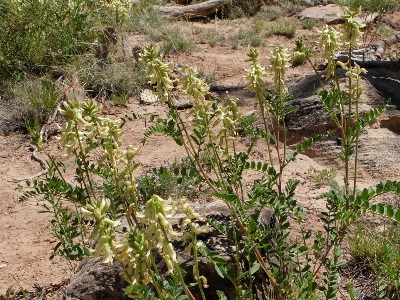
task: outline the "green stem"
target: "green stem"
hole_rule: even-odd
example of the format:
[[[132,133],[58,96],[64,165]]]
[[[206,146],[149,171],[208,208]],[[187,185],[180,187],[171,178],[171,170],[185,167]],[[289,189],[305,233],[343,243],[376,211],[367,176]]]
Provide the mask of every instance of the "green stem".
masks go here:
[[[208,128],[208,135],[211,146],[212,151],[214,156],[217,160],[217,165],[216,163],[218,170],[220,179],[219,179],[221,184],[222,184],[224,192],[225,191],[227,191],[227,186],[226,181],[223,175],[222,162],[222,161],[218,153],[218,148],[217,150],[216,145],[213,139],[213,134],[210,128]]]
[[[354,169],[353,188],[353,195],[355,198],[357,183],[357,176],[358,160],[358,156],[359,150],[358,152],[359,142],[359,134],[357,134],[355,142],[355,154]],[[359,86],[359,79],[357,79],[357,88],[356,86],[357,93],[355,101],[355,120],[357,121],[359,117],[359,92],[358,92],[360,87]]]
[[[160,299],[163,299],[164,297],[164,295],[161,288],[159,286],[157,280],[154,275],[150,265],[147,258],[146,258],[144,254],[142,257],[144,258],[143,260],[145,264],[148,271],[149,272],[153,282],[153,286],[154,286],[158,295]],[[156,270],[158,269],[156,268],[155,268]]]
[[[244,200],[244,196],[243,185],[242,180],[238,180],[239,190],[240,188],[240,192],[241,198],[240,196],[242,203]],[[237,157],[236,144],[234,139],[232,142],[233,151],[234,153],[234,157]],[[242,170],[240,175],[242,176]]]
[[[204,295],[203,285],[201,281],[199,272],[198,253],[196,243],[197,243],[196,234],[193,232],[192,231],[193,257],[194,262],[196,273],[197,274],[193,274],[195,277],[197,281],[201,295],[201,296],[203,300],[206,300],[205,293]]]
[[[90,189],[88,194],[90,200],[90,191],[92,194],[94,199],[96,199],[97,198],[93,187],[91,178],[89,173],[88,168],[89,163],[87,162],[86,157],[84,154],[84,152],[83,147],[81,142],[79,133],[78,128],[76,122],[75,125],[75,131],[78,142],[79,147],[80,151],[80,155],[78,155],[76,151],[74,151],[75,155],[80,156],[83,162],[84,170],[85,174],[86,174]],[[85,189],[87,188],[86,183],[84,183],[85,187]]]
[[[339,97],[340,114],[341,118],[341,124],[342,142],[342,146],[344,154],[345,168],[345,192],[347,196],[349,193],[349,158],[348,153],[349,147],[347,137],[347,119],[345,111],[343,99],[342,94],[339,83],[339,82],[336,70],[335,73],[335,80],[338,91]],[[349,205],[348,200],[346,203],[346,209],[348,209]]]
[[[325,88],[321,78],[321,76],[318,72],[318,71],[315,66],[311,61],[309,57],[307,57],[307,60],[312,67],[319,81],[321,89],[324,90],[325,90]]]
[[[173,263],[178,274],[178,276],[181,282],[184,289],[184,291],[187,297],[191,300],[196,300],[188,288],[184,280],[181,270],[181,268],[177,262],[171,259],[171,260]],[[170,243],[167,232],[166,231],[164,226],[158,220],[159,227],[164,237],[166,243]]]
[[[272,157],[270,144],[268,138],[269,140],[270,133],[266,119],[265,112],[265,108],[264,104],[259,101],[260,110],[264,127],[264,130],[266,134],[265,140],[267,145],[267,149],[269,157],[270,165],[273,166],[273,162]]]
[[[171,107],[173,107],[174,111],[174,115],[173,115],[178,127],[178,129],[181,134],[183,142],[184,147],[187,154],[190,158],[194,158],[196,162],[197,167],[198,167],[203,178],[209,186],[214,192],[217,192],[217,190],[214,186],[210,181],[208,177],[201,164],[199,157],[195,153],[197,152],[196,151],[190,138],[190,136],[184,124],[182,119],[179,114],[178,110],[174,107],[172,102],[168,96],[168,102]],[[187,139],[191,149],[190,150],[188,146],[183,139],[183,137],[182,133],[183,131]]]
[[[187,286],[185,282],[181,271],[180,268],[179,264],[176,262],[174,262],[175,268],[178,274],[178,276],[183,286],[184,290],[185,293],[187,297],[191,300],[196,300],[196,299],[190,291]]]

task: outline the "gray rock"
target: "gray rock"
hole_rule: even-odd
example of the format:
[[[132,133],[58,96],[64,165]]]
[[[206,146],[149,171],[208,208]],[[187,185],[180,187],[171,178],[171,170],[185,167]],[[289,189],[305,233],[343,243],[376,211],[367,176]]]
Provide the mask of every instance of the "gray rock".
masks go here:
[[[327,5],[320,5],[312,7],[307,8],[298,14],[300,19],[314,19],[323,22],[327,24],[334,24],[343,23],[343,19],[340,18],[340,16],[343,12],[340,6],[333,4],[329,4]],[[356,17],[355,19],[361,23],[368,24],[375,21],[378,17],[378,13],[372,13],[374,14],[369,14],[364,17]]]
[[[100,258],[87,258],[82,261],[65,290],[62,300],[124,300],[129,298],[123,296],[123,289],[127,284],[120,275],[121,270],[116,262],[113,266],[105,265]],[[236,299],[236,293],[235,288],[231,281],[220,277],[216,271],[214,264],[200,254],[199,259],[199,269],[201,274],[207,278],[208,287],[204,291],[208,300],[218,300],[217,290],[223,291],[229,299]],[[235,247],[233,241],[223,235],[217,230],[214,229],[209,232],[200,234],[198,237],[210,250],[215,250],[219,252],[219,256],[228,262],[234,264]],[[230,210],[222,200],[218,200],[210,203],[195,205],[195,211],[215,220],[220,224],[231,226],[230,215]],[[196,282],[193,273],[193,258],[184,251],[186,246],[179,242],[173,242],[174,246],[182,262],[186,272],[186,282]],[[262,208],[259,218],[260,226],[275,226],[276,221],[274,217],[268,209]],[[190,290],[197,299],[201,299],[200,290],[196,287],[191,287]],[[177,215],[173,217],[172,222],[176,227],[182,220],[182,215]],[[165,268],[164,263],[158,256],[156,263],[162,273]],[[126,221],[123,220],[122,224],[127,226]]]
[[[309,75],[304,77],[294,79],[287,83],[288,89],[293,96],[292,100],[288,100],[287,104],[296,107],[295,111],[287,115],[285,120],[288,128],[292,133],[296,133],[307,136],[311,136],[320,133],[325,133],[327,130],[335,128],[334,124],[317,94],[321,90],[321,81],[323,84],[325,89],[329,90],[330,80],[326,81],[322,78],[320,82],[316,75]],[[361,83],[364,88],[364,92],[359,101],[359,109],[361,114],[370,110],[370,109],[379,105],[384,105],[385,102],[380,92],[368,81],[363,78]],[[347,89],[343,80],[345,74],[344,70],[338,70],[341,86],[345,92]]]
[[[199,268],[200,274],[206,277],[208,286],[204,291],[207,300],[218,300],[216,293],[217,290],[223,291],[228,299],[235,299],[237,295],[234,286],[231,281],[226,278],[221,278],[216,271],[214,264],[200,255],[199,260]],[[234,265],[236,252],[234,243],[231,239],[221,234],[217,229],[212,229],[210,232],[201,234],[197,237],[206,245],[209,250],[219,252],[218,256],[226,261],[228,265]],[[231,227],[232,223],[230,217],[230,211],[226,203],[220,200],[216,200],[205,205],[199,205],[195,206],[195,211],[212,219],[221,225]],[[260,214],[258,221],[260,226],[275,226],[276,220],[272,213],[267,208],[262,208]],[[195,282],[193,275],[193,258],[181,252],[184,249],[180,249],[182,259],[183,259],[189,281]],[[196,299],[201,299],[201,294],[196,286],[191,290]],[[258,289],[260,277],[253,283],[255,289]],[[245,258],[241,263],[246,264]]]
[[[126,281],[120,276],[120,267],[116,264],[111,266],[104,264],[101,258],[85,258],[80,264],[74,275],[71,277],[70,282],[65,289],[63,300],[124,300],[129,299],[124,294],[122,289],[127,285]]]
[[[307,8],[298,14],[299,18],[302,19],[313,19],[324,22],[328,24],[336,24],[341,22],[340,18],[337,14],[342,14],[342,11],[340,7],[336,5],[332,4],[329,4],[324,6],[320,5],[313,7],[311,7]]]
[[[183,94],[178,93],[174,93],[171,99],[174,107],[179,110],[187,109],[193,107],[193,104],[192,99],[190,96]]]

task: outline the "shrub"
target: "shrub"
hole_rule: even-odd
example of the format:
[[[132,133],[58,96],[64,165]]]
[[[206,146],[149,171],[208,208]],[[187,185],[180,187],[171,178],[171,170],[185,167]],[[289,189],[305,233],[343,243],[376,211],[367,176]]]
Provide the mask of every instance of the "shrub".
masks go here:
[[[293,50],[293,55],[291,61],[291,62],[294,67],[302,64],[306,63],[313,53],[313,50],[309,47],[304,46],[304,42],[303,38],[298,38],[295,42],[295,46]]]
[[[301,1],[297,0],[279,0],[279,3],[282,9],[286,15],[292,15],[297,13],[301,11],[302,9]]]
[[[227,10],[227,16],[230,18],[238,18],[246,16],[252,16],[259,12],[261,8],[264,3],[264,1],[258,0],[233,0],[231,4],[227,5],[225,9]]]
[[[258,19],[265,21],[274,21],[279,18],[283,16],[284,13],[283,12],[280,6],[266,6],[255,15],[255,18]]]
[[[214,29],[208,29],[202,34],[202,38],[212,47],[215,47],[216,45],[220,45],[224,43],[225,41],[225,36],[216,30]]]
[[[126,100],[130,97],[137,94],[137,92],[147,84],[146,80],[143,76],[143,66],[135,61],[132,57],[124,59],[126,61],[117,61],[113,56],[110,63],[100,64],[93,56],[80,56],[75,59],[70,66],[65,67],[61,72],[70,73],[76,73],[79,79],[91,96],[96,97],[100,96],[116,100],[117,102]]]
[[[278,35],[285,36],[289,38],[291,38],[295,36],[296,30],[296,25],[293,21],[289,20],[281,20],[270,24],[268,30],[270,35]]]
[[[351,256],[354,263],[360,264],[365,267],[372,269],[377,280],[377,294],[381,300],[385,295],[391,299],[400,299],[400,229],[398,224],[392,224],[385,222],[380,226],[376,226],[367,222],[358,222],[346,238],[346,245],[347,251]]]
[[[138,33],[149,35],[153,34],[168,24],[168,20],[161,14],[154,10],[151,6],[146,5],[144,6],[137,6],[133,7],[132,12],[130,17],[124,25],[124,29]],[[142,1],[142,3],[146,3],[148,1]]]
[[[139,176],[137,180],[138,184],[138,189],[141,195],[141,199],[145,202],[153,195],[159,195],[164,198],[181,198],[185,197],[191,200],[197,197],[198,191],[197,193],[196,188],[200,183],[200,179],[194,171],[189,160],[183,160],[168,167],[153,168],[151,171],[146,171],[144,175]]]
[[[12,22],[0,22],[0,29],[0,73],[2,77],[17,76],[24,73],[40,73],[53,65],[63,64],[73,55],[84,53],[91,49],[93,43],[101,34],[104,26],[117,26],[125,19],[129,1],[119,0],[108,1],[80,0],[72,0],[67,2],[60,0],[49,1],[33,0],[12,0],[3,2],[0,6],[0,14],[3,20],[12,20]]]
[[[318,171],[314,168],[311,167],[308,171],[308,172],[312,177],[313,181],[320,187],[324,185],[328,185],[334,180],[336,175],[337,175],[337,170],[334,168],[325,169]]]
[[[25,123],[25,127],[29,132],[29,129],[40,125],[47,121],[50,113],[54,110],[61,95],[61,91],[50,78],[45,77],[40,79],[32,80],[33,79],[26,80],[16,83],[11,87],[8,88],[8,97],[16,99],[19,109],[19,114],[18,118],[21,118],[21,121]]]
[[[318,22],[314,19],[303,19],[301,22],[301,27],[304,29],[310,29],[314,27],[317,23]]]
[[[263,40],[261,35],[262,31],[262,26],[260,22],[255,22],[251,28],[245,29],[240,29],[238,33],[234,35],[229,39],[231,43],[232,48],[236,48],[240,45],[247,47],[258,47],[262,45],[263,44]]]
[[[163,53],[166,55],[178,52],[183,52],[188,51],[194,48],[194,44],[193,40],[188,37],[179,29],[173,29],[169,28],[171,29],[162,30],[160,34],[162,38],[162,44],[161,48]]]

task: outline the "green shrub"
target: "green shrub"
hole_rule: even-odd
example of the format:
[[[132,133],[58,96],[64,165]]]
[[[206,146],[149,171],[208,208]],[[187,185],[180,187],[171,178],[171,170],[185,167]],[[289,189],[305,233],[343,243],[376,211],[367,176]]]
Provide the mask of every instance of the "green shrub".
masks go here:
[[[304,19],[302,20],[301,21],[301,27],[304,29],[310,29],[314,27],[317,23],[318,22],[314,19]]]
[[[301,11],[303,8],[300,0],[280,0],[279,3],[285,15],[292,15],[297,13]]]
[[[146,171],[144,175],[139,176],[137,180],[138,186],[138,190],[141,194],[141,198],[144,202],[153,195],[158,195],[164,198],[170,198],[168,197],[179,198],[185,197],[192,200],[198,196],[198,189],[196,188],[200,183],[200,178],[194,173],[190,172],[190,161],[186,160],[183,160],[168,167],[153,168],[151,171]]]
[[[365,267],[372,269],[377,279],[377,294],[381,300],[385,295],[391,299],[400,299],[400,227],[396,224],[384,223],[378,227],[372,224],[358,222],[351,232],[346,238],[347,251],[351,256],[354,262],[360,264]]]
[[[291,61],[291,62],[294,67],[306,63],[307,61],[313,53],[314,52],[310,47],[306,47],[304,44],[304,39],[302,38],[298,38],[295,42],[295,46],[293,50],[293,55]]]
[[[215,29],[209,29],[202,33],[202,39],[203,39],[212,47],[223,44],[225,41],[225,36]]]
[[[265,21],[273,21],[283,16],[284,13],[283,12],[281,7],[277,6],[266,6],[255,15],[255,18],[258,19]]]
[[[278,35],[285,36],[289,38],[295,37],[294,36],[296,32],[296,25],[293,21],[289,20],[281,20],[270,24],[268,30],[270,35]]]
[[[261,34],[261,28],[255,25],[248,29],[240,29],[238,33],[234,35],[229,39],[231,43],[231,47],[236,49],[239,45],[247,47],[258,47],[262,45],[263,41]]]
[[[149,35],[153,34],[161,28],[168,24],[168,20],[161,14],[154,10],[151,6],[147,6],[143,7],[139,6],[140,7],[134,7],[129,18],[125,24],[123,28],[128,31],[132,31],[138,33]],[[141,2],[146,2],[145,0]]]
[[[227,14],[228,18],[238,18],[246,16],[252,16],[259,12],[261,8],[264,3],[264,1],[258,0],[233,0],[232,3],[226,6]]]
[[[387,261],[387,253],[386,249],[389,245],[393,252],[400,254],[400,227],[388,224],[377,227],[373,224],[358,222],[347,237],[346,239],[347,251],[356,262],[360,262],[368,264],[373,263],[382,263]]]
[[[386,38],[392,35],[393,34],[393,30],[392,30],[386,26],[382,26],[384,25],[378,27],[377,32],[382,38]]]
[[[319,171],[312,167],[308,170],[308,174],[310,174],[314,182],[320,187],[325,185],[329,185],[335,178],[337,174],[337,172],[336,168],[334,168],[324,169]]]
[[[100,96],[112,99],[114,101],[121,104],[130,97],[137,94],[137,92],[147,84],[146,80],[143,76],[143,66],[132,58],[128,58],[123,61],[118,61],[112,56],[111,63],[99,64],[94,57],[89,56],[83,57],[84,56],[76,58],[70,67],[73,70],[68,70],[68,68],[62,72],[73,72],[77,74],[80,81],[85,87],[88,92],[94,97]]]
[[[161,37],[162,35],[163,40],[162,45],[161,47],[162,51],[165,55],[178,52],[183,52],[188,51],[194,48],[194,44],[193,40],[186,36],[180,29],[177,29],[173,28],[175,29],[170,29],[162,30],[160,34]]]
[[[1,20],[13,20],[9,22],[0,22],[0,73],[1,77],[19,76],[24,73],[41,73],[51,66],[65,63],[73,55],[84,53],[91,49],[94,41],[100,36],[105,26],[115,26],[124,21],[125,13],[122,9],[127,2],[115,0],[111,1],[73,0],[66,2],[62,0],[20,0],[10,0],[1,2],[0,9]]]
[[[63,176],[68,166],[49,156],[48,172],[43,179],[26,182],[27,187],[20,201],[40,195],[46,203],[56,200],[75,204],[82,219],[72,225],[76,239],[61,245],[68,250],[82,240],[88,244],[87,235],[94,241],[94,253],[108,263],[118,262],[129,285],[125,290],[126,294],[141,299],[195,299],[192,293],[194,286],[205,300],[206,274],[199,263],[207,260],[234,290],[238,299],[300,299],[337,299],[341,286],[340,268],[346,263],[343,248],[343,241],[352,224],[362,220],[367,213],[379,214],[397,225],[400,221],[400,209],[379,202],[375,197],[388,193],[400,193],[400,182],[387,180],[359,191],[357,165],[360,132],[384,113],[385,107],[376,107],[361,115],[358,109],[362,91],[360,66],[348,62],[345,85],[333,80],[329,88],[320,90],[318,97],[331,118],[336,130],[310,137],[289,150],[286,120],[287,114],[294,110],[286,104],[290,98],[286,84],[290,58],[289,50],[280,46],[275,47],[269,61],[273,75],[273,85],[270,90],[265,90],[266,78],[270,76],[260,62],[260,52],[254,48],[249,48],[245,62],[250,63],[245,74],[248,92],[254,93],[254,107],[259,118],[241,118],[242,113],[236,99],[227,97],[222,101],[206,101],[209,87],[204,80],[196,77],[196,70],[186,65],[181,67],[176,86],[172,80],[171,64],[163,62],[154,45],[143,49],[141,60],[147,67],[147,75],[160,99],[172,107],[166,116],[136,116],[120,120],[100,115],[101,107],[95,100],[64,102],[61,112],[67,120],[60,129],[60,146],[74,158],[74,179]],[[307,209],[296,202],[299,178],[292,178],[286,167],[316,141],[328,137],[341,140],[339,155],[342,163],[344,185],[333,188],[320,196],[326,206],[317,216],[320,226],[318,231],[308,224]],[[190,162],[173,169],[162,167],[144,175],[143,182],[139,184],[136,175],[140,150],[132,144],[123,143],[123,126],[127,120],[145,119],[146,127],[141,143],[146,143],[151,136],[162,134],[169,137],[185,150]],[[216,217],[202,218],[186,200],[177,198],[164,199],[154,193],[174,194],[174,188],[182,183],[184,178],[198,179],[210,189],[214,197],[224,202],[229,209],[228,223]],[[347,18],[346,34],[342,35],[330,26],[321,32],[322,53],[328,61],[326,77],[338,78],[335,54],[344,43],[351,50],[360,38],[360,25]],[[233,251],[231,257],[203,242],[204,233],[209,233],[209,226],[218,231]],[[177,109],[173,102],[172,91],[177,89],[186,93],[194,100],[190,115]],[[179,245],[183,245],[193,267],[187,268],[181,263]],[[393,254],[382,266],[388,272],[394,269],[390,264],[398,260]],[[251,136],[239,144],[239,126]],[[228,299],[222,291],[216,291],[210,298]],[[398,278],[394,282],[395,289],[399,277],[397,272],[386,274],[387,278]],[[264,220],[263,212],[266,208],[271,214],[270,220]],[[354,115],[354,127],[347,122],[347,115]],[[392,286],[385,284],[386,294],[391,296]],[[263,147],[267,158],[254,152]],[[55,227],[63,229],[64,224],[55,222]],[[183,221],[176,226],[177,213]],[[190,182],[187,189],[193,190]]]
[[[36,127],[46,122],[50,114],[54,109],[61,94],[61,91],[50,78],[41,78],[43,79],[29,80],[24,80],[16,84],[12,87],[10,87],[8,92],[10,97],[18,103],[21,120],[25,122],[25,128],[29,131],[30,128]]]

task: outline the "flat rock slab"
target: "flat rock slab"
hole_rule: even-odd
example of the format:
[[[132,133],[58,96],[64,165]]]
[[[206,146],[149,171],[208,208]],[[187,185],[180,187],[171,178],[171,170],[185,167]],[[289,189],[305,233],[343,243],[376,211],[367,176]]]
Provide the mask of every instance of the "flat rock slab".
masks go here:
[[[324,6],[321,5],[307,8],[298,14],[300,19],[314,19],[323,22],[327,24],[338,24],[344,21],[339,17],[343,12],[340,6],[338,6],[333,4],[329,4]],[[364,18],[357,17],[356,20],[361,23],[368,24],[374,21],[378,17],[378,13],[373,13]]]

